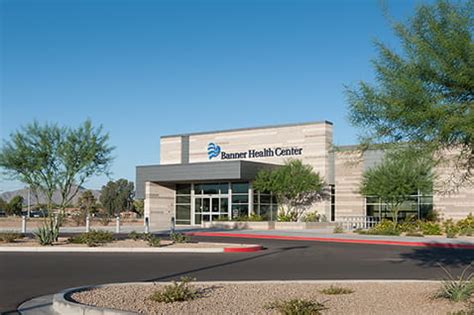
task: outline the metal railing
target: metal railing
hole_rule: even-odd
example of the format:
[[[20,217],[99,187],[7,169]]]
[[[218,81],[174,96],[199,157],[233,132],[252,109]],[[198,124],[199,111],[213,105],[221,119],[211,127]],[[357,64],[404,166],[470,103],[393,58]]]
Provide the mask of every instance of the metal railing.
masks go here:
[[[366,229],[370,228],[374,226],[380,221],[380,217],[370,216],[341,216],[337,218],[336,223],[340,226],[345,230]]]

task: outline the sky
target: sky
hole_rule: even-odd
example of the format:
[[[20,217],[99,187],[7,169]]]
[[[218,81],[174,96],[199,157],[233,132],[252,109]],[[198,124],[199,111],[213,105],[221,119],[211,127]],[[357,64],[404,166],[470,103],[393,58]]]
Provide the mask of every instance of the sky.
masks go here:
[[[377,56],[372,40],[378,39],[397,50],[399,44],[382,12],[380,0],[239,0],[166,1],[136,0],[0,0],[0,138],[3,143],[11,133],[34,120],[73,127],[90,118],[95,126],[101,125],[110,134],[110,142],[115,148],[111,179],[125,178],[134,181],[136,165],[159,164],[159,137],[170,134],[325,120],[334,122],[334,141],[335,145],[356,144],[358,130],[352,127],[347,119],[348,114],[344,86],[355,86],[359,80],[374,82],[374,74],[369,60]],[[385,0],[391,16],[404,22],[413,12],[419,1]],[[1,176],[0,192],[23,188],[23,184]],[[86,188],[98,189],[110,179],[102,175],[86,182]]]

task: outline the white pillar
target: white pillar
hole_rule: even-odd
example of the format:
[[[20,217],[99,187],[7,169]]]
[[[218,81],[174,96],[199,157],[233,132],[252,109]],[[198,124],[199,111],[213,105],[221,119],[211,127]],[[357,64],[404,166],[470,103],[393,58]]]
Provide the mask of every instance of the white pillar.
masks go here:
[[[21,229],[21,233],[24,233],[22,234],[26,233],[26,216],[22,216],[22,222]]]
[[[86,233],[89,233],[90,231],[90,217],[88,214],[86,217]]]
[[[120,233],[120,216],[116,216],[116,227],[115,231],[116,233]]]

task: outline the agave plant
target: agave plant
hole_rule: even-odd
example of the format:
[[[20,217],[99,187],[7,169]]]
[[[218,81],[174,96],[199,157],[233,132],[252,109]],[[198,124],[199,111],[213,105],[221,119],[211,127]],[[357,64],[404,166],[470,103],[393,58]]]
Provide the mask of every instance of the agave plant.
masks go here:
[[[455,302],[468,300],[474,292],[474,273],[467,274],[468,270],[473,265],[471,264],[466,267],[458,278],[456,278],[445,268],[440,264],[439,265],[444,271],[447,275],[448,279],[443,282],[440,292],[438,293],[438,297],[446,298]]]

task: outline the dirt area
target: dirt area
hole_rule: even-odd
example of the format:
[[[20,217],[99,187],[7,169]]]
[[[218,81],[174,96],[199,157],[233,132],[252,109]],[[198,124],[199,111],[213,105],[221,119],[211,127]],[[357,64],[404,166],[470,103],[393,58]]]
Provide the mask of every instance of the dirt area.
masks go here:
[[[174,248],[208,248],[237,247],[241,246],[241,244],[228,244],[220,243],[200,242],[192,243],[194,242],[184,243],[174,243],[168,240],[161,240],[161,247]],[[105,243],[99,247],[118,248],[150,248],[147,242],[142,240],[133,240],[127,239],[125,240],[117,240],[110,243]],[[44,247],[39,244],[35,239],[26,237],[21,239],[16,240],[10,243],[0,242],[0,246],[5,247]],[[55,247],[87,247],[87,244],[71,244],[67,242],[67,238],[60,237],[58,241],[52,245]]]
[[[279,314],[275,311],[266,309],[268,303],[296,298],[301,298],[323,303],[327,308],[322,314],[445,314],[466,309],[466,305],[462,303],[455,303],[442,299],[432,298],[440,287],[439,283],[414,282],[408,283],[375,283],[371,282],[338,284],[336,285],[353,289],[355,293],[340,295],[325,295],[319,291],[327,287],[331,284],[306,284],[290,282],[285,283],[207,284],[193,284],[203,291],[203,296],[193,301],[168,303],[159,303],[148,299],[152,293],[162,288],[164,284],[124,285],[108,286],[72,294],[72,299],[80,303],[102,307],[117,309],[146,314]]]
[[[21,217],[2,217],[0,220],[0,228],[8,228],[17,229],[21,228]],[[27,221],[27,228],[35,228],[40,227],[44,224],[45,220],[44,218],[29,218]],[[143,219],[121,219],[121,225],[143,227]],[[85,224],[77,225],[73,220],[68,218],[64,221],[62,226],[66,227],[70,227],[85,226]],[[94,219],[90,221],[90,227],[101,226],[105,226],[98,219]],[[115,218],[112,218],[110,222],[107,226],[115,226]]]

